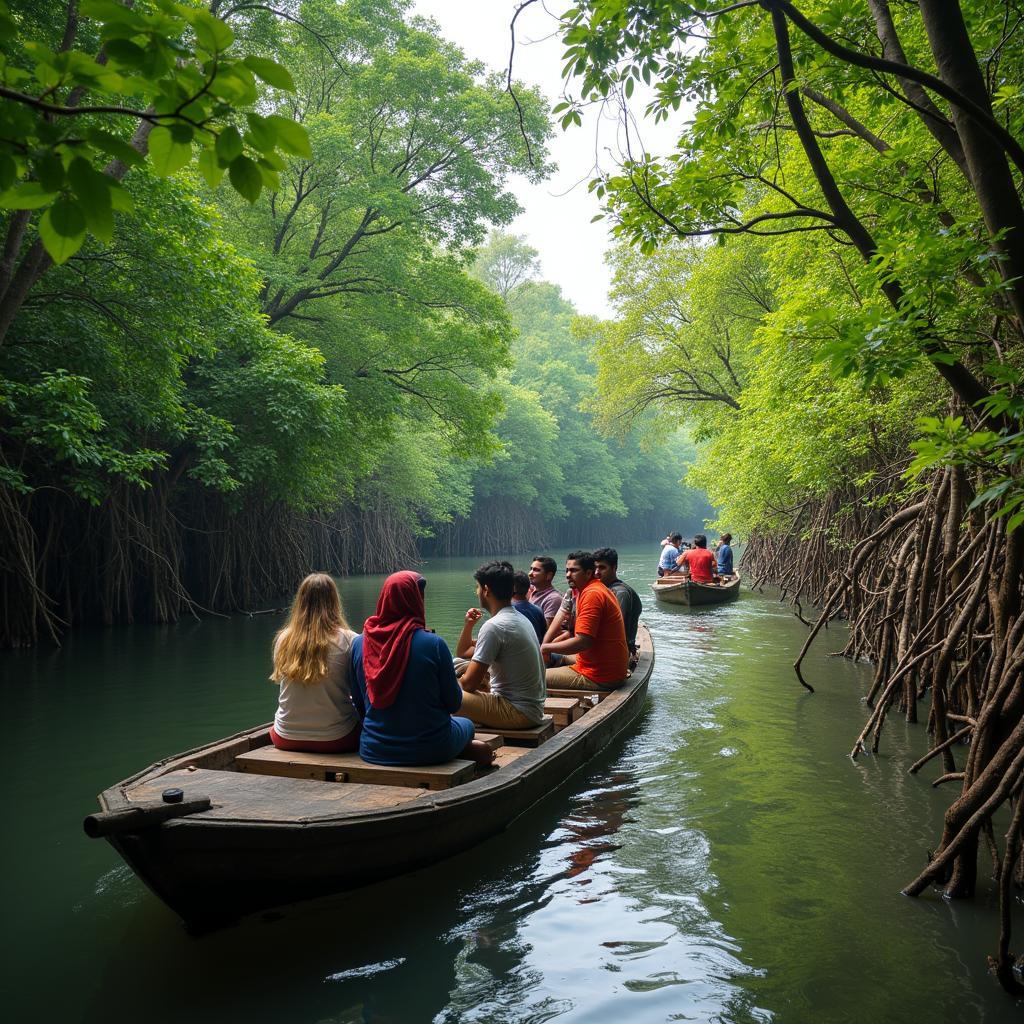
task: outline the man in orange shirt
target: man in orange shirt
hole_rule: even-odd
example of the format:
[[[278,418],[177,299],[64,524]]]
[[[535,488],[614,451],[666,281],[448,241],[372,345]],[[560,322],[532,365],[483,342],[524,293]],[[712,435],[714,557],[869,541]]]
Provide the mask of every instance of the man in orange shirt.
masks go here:
[[[718,576],[715,555],[707,549],[707,537],[701,534],[694,537],[692,548],[684,552],[678,557],[677,562],[685,574],[688,571],[692,581],[705,584],[716,584],[720,582]]]
[[[595,560],[589,552],[579,551],[568,554],[565,569],[567,581],[576,593],[575,635],[567,639],[543,644],[541,648],[542,654],[560,654],[567,657],[561,666],[546,670],[546,683],[549,688],[594,689],[614,689],[623,684],[628,676],[629,651],[627,647],[624,622],[616,597],[595,575]]]

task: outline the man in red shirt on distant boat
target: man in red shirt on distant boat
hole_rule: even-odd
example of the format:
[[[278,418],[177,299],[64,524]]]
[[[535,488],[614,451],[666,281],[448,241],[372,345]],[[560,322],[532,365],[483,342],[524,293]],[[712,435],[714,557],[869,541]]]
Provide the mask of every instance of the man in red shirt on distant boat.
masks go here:
[[[693,538],[693,547],[683,552],[677,559],[677,563],[693,582],[705,584],[718,584],[720,580],[718,575],[715,555],[707,547],[707,539],[705,535],[699,534]]]

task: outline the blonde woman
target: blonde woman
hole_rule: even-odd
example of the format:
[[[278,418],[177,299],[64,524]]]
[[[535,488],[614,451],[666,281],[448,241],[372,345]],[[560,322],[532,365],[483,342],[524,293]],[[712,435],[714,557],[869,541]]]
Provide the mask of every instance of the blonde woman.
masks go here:
[[[344,616],[337,587],[330,575],[315,573],[306,577],[299,586],[288,621],[275,637],[271,680],[280,685],[279,705],[269,734],[273,744],[282,750],[327,753],[354,751],[359,748],[360,726],[358,716],[351,702],[348,671],[353,634]]]

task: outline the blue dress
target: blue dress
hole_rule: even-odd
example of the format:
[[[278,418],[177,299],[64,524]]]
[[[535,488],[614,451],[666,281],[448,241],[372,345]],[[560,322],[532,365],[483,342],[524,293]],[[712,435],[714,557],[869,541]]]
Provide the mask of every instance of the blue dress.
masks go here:
[[[452,716],[462,705],[462,690],[457,681],[451,654],[443,639],[425,630],[417,630],[412,636],[409,659],[400,689],[393,704],[384,710],[371,707],[367,692],[363,664],[363,636],[357,636],[352,644],[353,703],[362,720],[359,754],[370,763],[395,766],[438,764],[456,758],[474,736],[474,724],[466,718]]]

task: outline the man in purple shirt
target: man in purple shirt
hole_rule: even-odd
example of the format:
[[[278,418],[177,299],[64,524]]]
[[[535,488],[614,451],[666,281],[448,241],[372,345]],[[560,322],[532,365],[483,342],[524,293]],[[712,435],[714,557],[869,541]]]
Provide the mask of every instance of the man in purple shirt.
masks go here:
[[[562,594],[551,585],[557,566],[555,560],[549,556],[536,556],[532,561],[528,574],[531,584],[527,599],[542,610],[548,626],[561,608]]]

